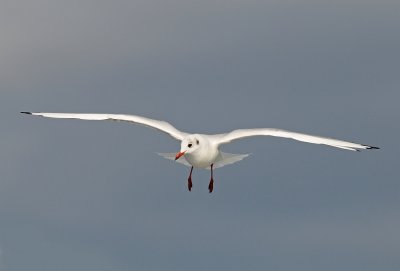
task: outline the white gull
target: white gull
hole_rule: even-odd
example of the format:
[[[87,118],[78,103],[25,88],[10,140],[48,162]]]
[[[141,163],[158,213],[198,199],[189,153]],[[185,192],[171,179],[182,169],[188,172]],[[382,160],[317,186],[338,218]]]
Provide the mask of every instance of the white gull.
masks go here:
[[[309,143],[326,145],[347,150],[356,151],[364,149],[380,149],[377,147],[329,138],[271,128],[239,129],[227,133],[210,135],[204,134],[192,134],[180,131],[167,122],[134,115],[112,114],[97,114],[75,113],[46,113],[22,112],[21,113],[53,118],[70,119],[95,120],[105,120],[124,121],[143,125],[157,129],[168,134],[181,142],[181,147],[179,153],[160,153],[160,155],[168,159],[174,160],[191,167],[188,179],[188,188],[190,192],[192,188],[192,175],[193,167],[200,168],[207,168],[211,169],[211,177],[208,188],[210,193],[213,191],[214,184],[213,175],[213,169],[237,162],[248,156],[248,154],[231,154],[220,151],[220,147],[224,144],[226,144],[238,139],[255,136],[271,136],[287,138]]]

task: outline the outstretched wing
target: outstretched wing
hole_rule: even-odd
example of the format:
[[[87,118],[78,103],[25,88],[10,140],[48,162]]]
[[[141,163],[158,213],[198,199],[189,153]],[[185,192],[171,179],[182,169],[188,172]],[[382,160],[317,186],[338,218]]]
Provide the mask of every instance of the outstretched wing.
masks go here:
[[[219,145],[229,143],[234,140],[254,136],[273,136],[278,137],[289,138],[300,141],[310,143],[317,144],[321,144],[328,145],[334,147],[348,150],[357,151],[360,149],[380,149],[377,147],[344,141],[330,138],[311,135],[294,132],[284,130],[269,128],[260,128],[258,129],[241,129],[235,130],[229,133],[216,135],[214,137],[215,142]]]
[[[182,140],[187,134],[177,129],[167,122],[134,115],[112,114],[96,114],[74,113],[42,113],[24,112],[20,113],[35,115],[51,118],[72,119],[93,120],[103,120],[124,121],[151,127],[166,133],[178,140]]]

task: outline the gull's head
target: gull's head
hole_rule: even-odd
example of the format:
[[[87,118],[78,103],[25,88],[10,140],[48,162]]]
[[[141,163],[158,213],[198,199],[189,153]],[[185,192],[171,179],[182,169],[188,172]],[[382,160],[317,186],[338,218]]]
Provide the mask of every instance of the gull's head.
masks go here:
[[[180,152],[177,153],[175,159],[176,160],[178,159],[185,154],[188,154],[193,153],[199,149],[201,145],[201,141],[198,136],[194,135],[190,135],[186,137],[181,141],[181,147]]]

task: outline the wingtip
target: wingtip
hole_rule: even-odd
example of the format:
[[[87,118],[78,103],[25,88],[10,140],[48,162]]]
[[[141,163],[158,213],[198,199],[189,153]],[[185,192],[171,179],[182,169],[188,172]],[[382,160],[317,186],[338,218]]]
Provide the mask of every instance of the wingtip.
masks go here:
[[[380,149],[380,147],[372,146],[368,146],[367,149]]]
[[[32,115],[32,112],[23,111],[19,113],[26,114]]]

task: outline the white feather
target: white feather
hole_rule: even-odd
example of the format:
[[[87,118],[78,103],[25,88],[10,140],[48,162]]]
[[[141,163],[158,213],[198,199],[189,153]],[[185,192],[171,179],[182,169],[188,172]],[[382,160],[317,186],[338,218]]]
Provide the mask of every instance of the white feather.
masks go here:
[[[182,140],[187,134],[177,129],[167,122],[134,115],[112,114],[97,114],[75,113],[41,113],[21,112],[24,113],[51,118],[70,119],[93,120],[106,120],[123,121],[130,122],[143,125],[157,129],[168,134],[174,138],[178,140]]]
[[[185,158],[186,157],[181,157],[180,159],[176,160],[175,161],[176,153],[156,153],[159,155],[169,160],[171,160],[184,165],[190,167],[193,165],[189,164]]]
[[[300,133],[277,129],[267,128],[260,128],[258,129],[241,129],[235,130],[229,133],[214,135],[212,137],[214,142],[218,145],[226,144],[236,140],[248,137],[257,136],[270,136],[288,138],[304,142],[316,144],[321,144],[343,149],[355,151],[358,149],[367,149],[378,148],[370,146],[341,140],[311,135]]]

